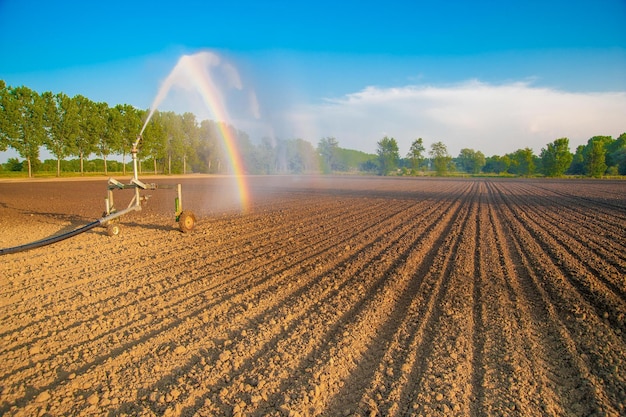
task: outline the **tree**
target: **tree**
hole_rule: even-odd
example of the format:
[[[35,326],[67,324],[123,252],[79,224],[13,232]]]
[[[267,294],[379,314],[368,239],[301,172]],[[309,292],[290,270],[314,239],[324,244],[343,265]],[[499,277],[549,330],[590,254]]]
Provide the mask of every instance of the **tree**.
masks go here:
[[[580,145],[576,148],[576,152],[574,153],[572,161],[566,173],[570,175],[585,175],[584,159],[584,155],[585,145]]]
[[[399,150],[397,142],[394,138],[389,138],[385,136],[381,141],[377,142],[378,147],[377,149],[379,172],[379,174],[384,176],[396,169],[399,159]]]
[[[547,144],[546,148],[542,148],[540,156],[542,162],[543,174],[549,177],[558,177],[563,175],[571,165],[574,156],[569,149],[569,142],[568,138],[560,138],[551,143]]]
[[[263,137],[257,149],[256,166],[260,173],[267,174],[271,174],[275,173],[276,167],[276,156],[274,148],[275,148],[274,143],[275,141],[269,137]]]
[[[102,102],[95,105],[96,113],[94,116],[94,127],[96,131],[95,135],[97,138],[97,145],[98,151],[102,157],[104,164],[104,174],[108,175],[108,155],[117,151],[121,146],[123,131],[123,116],[120,107],[109,107],[107,103]]]
[[[465,148],[461,150],[457,160],[463,171],[473,174],[478,174],[486,164],[486,160],[484,155],[482,152],[471,149]]]
[[[16,158],[8,158],[8,160],[6,164],[5,164],[8,170],[14,172],[19,172],[23,170],[23,162],[21,162]]]
[[[161,112],[155,111],[145,128],[142,141],[140,145],[140,152],[137,156],[139,164],[140,155],[150,155],[152,160],[154,173],[157,174],[158,170],[157,164],[158,160],[163,159],[165,155],[165,144],[167,140],[167,134],[165,130],[165,126],[162,119],[163,117]]]
[[[277,173],[302,173],[311,169],[312,162],[316,157],[315,151],[309,143],[301,139],[281,140],[281,139],[276,140],[276,145],[273,149],[275,159],[276,169]],[[313,154],[309,154],[309,150],[313,152]],[[314,159],[310,159],[312,155]]]
[[[198,145],[198,135],[199,131],[194,113],[185,112],[182,117],[183,147],[183,174],[186,174],[188,169],[188,160],[192,159],[193,164],[197,166],[197,157],[195,149]]]
[[[38,161],[39,155],[39,148],[44,143],[45,133],[43,121],[43,115],[44,111],[43,100],[40,95],[26,87],[20,86],[10,90],[10,96],[7,100],[8,110],[5,115],[7,121],[4,125],[13,125],[6,130],[4,134],[8,136],[8,145],[19,153],[21,157],[26,159],[28,167],[28,178],[32,177],[32,166],[34,161]]]
[[[84,173],[84,159],[95,151],[97,138],[95,135],[95,130],[93,127],[93,118],[95,103],[82,95],[78,95],[73,98],[76,102],[78,110],[78,124],[79,126],[78,133],[74,142],[71,147],[71,154],[79,157],[80,161],[80,170],[82,176]]]
[[[177,172],[182,171],[183,160],[185,151],[184,141],[183,122],[183,117],[172,112],[162,112],[161,117],[162,115],[163,126],[166,134],[165,141],[165,154],[167,158],[167,170],[168,174],[172,175],[172,162],[175,161],[174,168]]]
[[[116,106],[122,115],[122,128],[121,139],[116,150],[118,152],[122,154],[123,174],[126,175],[126,155],[130,152],[131,148],[139,133],[141,128],[141,119],[143,111],[137,109],[130,105],[124,105]]]
[[[328,138],[323,138],[319,141],[317,149],[318,152],[321,156],[324,163],[324,172],[331,172],[338,169],[338,162],[337,153],[339,148],[337,140],[333,137],[326,137]]]
[[[584,160],[585,174],[589,176],[599,178],[605,173],[607,169],[606,158],[605,137],[597,136],[590,139],[584,151]]]
[[[75,141],[79,131],[79,126],[78,109],[74,100],[63,93],[52,95],[52,93],[47,92],[42,95],[45,108],[44,115],[46,134],[44,141],[46,148],[57,158],[57,162],[56,166],[57,176],[60,176],[61,168],[61,160],[70,155],[72,145]]]
[[[486,158],[486,162],[483,168],[483,172],[489,172],[499,174],[505,172],[509,169],[511,163],[510,159],[507,155],[501,156],[495,155],[490,157]]]
[[[528,148],[519,149],[509,156],[511,160],[511,166],[509,171],[515,174],[522,176],[529,176],[533,174],[535,169],[535,164],[534,157],[532,149]]]
[[[15,129],[15,125],[10,118],[10,114],[15,112],[14,108],[16,104],[15,100],[12,100],[11,88],[7,86],[3,80],[0,80],[0,151],[6,151],[10,145],[10,138],[16,136]]]
[[[607,159],[611,161],[612,166],[616,168],[618,174],[622,175],[626,175],[626,133],[622,133],[609,147],[607,150]]]
[[[411,161],[411,166],[413,170],[418,170],[424,159],[423,153],[425,152],[425,148],[423,144],[423,138],[418,138],[412,142],[411,146],[407,154],[407,158]]]
[[[204,172],[215,172],[217,153],[217,134],[214,121],[204,120],[200,124],[198,134],[198,139],[199,143],[196,151],[198,154],[198,158],[199,164],[201,164]],[[257,156],[254,152],[252,156]]]
[[[433,161],[433,165],[435,169],[437,175],[445,175],[451,168],[452,158],[449,154],[446,145],[439,141],[440,142],[433,143],[429,152],[430,157]]]

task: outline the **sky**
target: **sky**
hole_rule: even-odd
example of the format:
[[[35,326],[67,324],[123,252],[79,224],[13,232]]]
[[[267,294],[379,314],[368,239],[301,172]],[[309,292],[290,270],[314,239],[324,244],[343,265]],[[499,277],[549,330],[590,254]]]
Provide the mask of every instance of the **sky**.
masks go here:
[[[216,112],[191,89],[175,85],[157,105],[157,110],[195,113],[199,119],[214,119],[227,113],[231,123],[248,133],[254,142],[265,136],[276,139],[304,139],[315,145],[324,137],[336,137],[340,147],[376,153],[377,143],[385,136],[395,138],[403,157],[414,140],[421,137],[428,150],[434,142],[443,142],[453,157],[466,147],[491,155],[502,155],[529,146],[538,156],[542,147],[558,138],[569,137],[571,150],[596,135],[618,136],[626,130],[626,0],[417,1],[247,1],[228,2],[204,1],[58,1],[0,0],[0,78],[11,86],[24,85],[36,91],[81,95],[110,105],[129,104],[142,109],[153,108],[158,93],[183,56],[210,56],[212,71],[228,68],[236,72],[237,85],[221,84],[225,77],[213,79],[221,105],[229,111]],[[254,106],[241,105],[241,93],[254,98]],[[12,153],[2,152],[0,162]]]

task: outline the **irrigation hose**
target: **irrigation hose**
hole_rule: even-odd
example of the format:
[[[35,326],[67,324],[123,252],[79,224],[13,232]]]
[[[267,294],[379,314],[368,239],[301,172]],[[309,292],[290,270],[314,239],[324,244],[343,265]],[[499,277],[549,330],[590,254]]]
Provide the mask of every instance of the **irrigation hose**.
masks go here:
[[[8,248],[0,249],[0,256],[3,255],[20,252],[44,246],[52,244],[72,237],[85,232],[94,228],[102,224],[102,219],[99,219],[84,226],[66,233],[60,235],[54,236],[33,242],[26,244],[18,246]]]

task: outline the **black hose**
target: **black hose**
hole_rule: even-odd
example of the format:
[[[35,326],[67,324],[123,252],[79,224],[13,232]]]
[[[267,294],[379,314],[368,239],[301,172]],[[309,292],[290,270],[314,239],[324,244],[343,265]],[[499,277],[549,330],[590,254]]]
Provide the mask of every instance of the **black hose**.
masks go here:
[[[60,235],[47,238],[19,246],[2,249],[0,249],[0,256],[3,255],[20,252],[44,246],[52,244],[66,239],[77,235],[85,232],[95,227],[100,225],[102,218],[77,229],[71,231]]]

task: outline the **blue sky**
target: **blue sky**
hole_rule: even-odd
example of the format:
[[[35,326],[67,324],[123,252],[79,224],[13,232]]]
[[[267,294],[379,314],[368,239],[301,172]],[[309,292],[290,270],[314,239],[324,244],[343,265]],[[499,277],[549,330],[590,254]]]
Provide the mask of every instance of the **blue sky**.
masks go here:
[[[572,149],[595,134],[617,136],[626,130],[626,0],[516,1],[314,1],[239,1],[235,2],[189,1],[185,2],[109,1],[105,2],[0,0],[0,78],[13,86],[24,85],[35,90],[79,94],[111,104],[127,103],[147,110],[163,82],[182,55],[210,51],[237,68],[243,84],[257,96],[262,119],[247,123],[241,114],[237,118],[252,137],[269,136],[285,139],[300,137],[316,145],[321,137],[334,136],[342,147],[375,153],[377,143],[384,135],[396,138],[403,156],[414,139],[421,136],[427,146],[441,140],[455,157],[462,147],[480,150],[487,155],[502,154],[528,146],[538,154],[544,145],[560,137],[569,137]],[[197,101],[190,97],[187,109],[180,97],[160,103],[159,110],[193,111],[201,118],[211,118],[210,110],[197,108]]]

